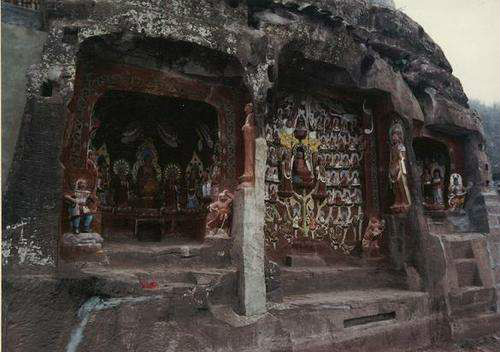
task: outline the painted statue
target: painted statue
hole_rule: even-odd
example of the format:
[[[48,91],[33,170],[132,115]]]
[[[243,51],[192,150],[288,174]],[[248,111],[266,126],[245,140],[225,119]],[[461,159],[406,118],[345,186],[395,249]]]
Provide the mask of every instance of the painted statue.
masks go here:
[[[382,234],[385,228],[385,220],[381,220],[377,217],[373,216],[370,219],[367,227],[364,234],[362,242],[362,246],[363,250],[367,255],[371,257],[375,257],[380,256],[380,243],[382,239]]]
[[[208,209],[209,213],[207,220],[207,230],[211,231],[218,230],[227,230],[229,229],[232,212],[232,204],[234,197],[234,195],[226,189],[218,195],[217,200],[209,205]]]
[[[285,196],[289,196],[293,193],[292,176],[291,155],[289,151],[285,149],[283,152],[283,156],[281,164],[282,177],[282,181],[280,185],[281,189],[280,192]]]
[[[137,177],[137,181],[138,195],[142,198],[144,207],[150,208],[154,207],[154,198],[157,194],[159,189],[159,185],[157,172],[153,164],[153,158],[149,153],[145,153],[144,157],[144,161],[142,165],[138,168]]]
[[[111,183],[110,169],[107,161],[104,156],[98,156],[97,159],[98,176],[97,183],[97,192],[99,196],[100,203],[103,205],[107,205],[109,198],[109,191]]]
[[[114,162],[113,166],[113,170],[114,174],[112,181],[113,193],[113,201],[115,206],[120,207],[127,207],[129,204],[130,180],[130,167],[127,161],[121,159]]]
[[[464,204],[466,195],[468,191],[463,185],[463,183],[461,175],[457,173],[453,173],[450,177],[450,180],[448,192],[448,202],[449,206],[452,211],[459,210],[463,209]]]
[[[326,189],[327,182],[328,180],[325,167],[324,164],[324,160],[320,159],[319,165],[316,168],[317,178],[317,182],[316,189],[314,195],[314,196],[318,198],[323,199],[327,196]]]
[[[93,214],[96,210],[95,207],[97,203],[90,191],[87,188],[87,181],[84,179],[78,179],[76,182],[74,191],[66,193],[64,197],[69,204],[68,208],[72,230],[74,234],[79,234],[80,230],[85,233],[91,232],[91,226],[93,219]]]
[[[245,107],[246,119],[245,123],[242,128],[243,133],[245,158],[244,161],[244,174],[240,177],[241,183],[239,187],[253,187],[255,180],[254,168],[255,160],[255,127],[253,107],[253,103],[248,103]]]
[[[181,210],[179,205],[180,201],[180,187],[179,182],[181,175],[180,169],[177,165],[173,164],[169,164],[165,167],[164,176],[164,204],[167,210],[174,211]]]
[[[431,201],[432,197],[432,178],[431,173],[428,167],[424,167],[423,172],[421,176],[422,188],[424,200],[424,204],[428,203]]]
[[[404,134],[402,125],[398,122],[394,122],[389,132],[390,142],[390,155],[389,178],[394,195],[394,203],[391,207],[391,210],[395,213],[402,213],[407,211],[411,205],[411,198],[407,182],[406,153],[406,148],[404,145]]]
[[[444,183],[442,175],[441,177],[441,172],[439,169],[435,169],[433,173],[432,180],[432,193],[433,207],[438,208],[444,208],[444,199],[443,195]]]
[[[211,179],[210,174],[209,172],[205,171],[202,176],[203,182],[202,189],[202,193],[203,199],[211,199],[212,197],[212,183]]]
[[[311,186],[314,181],[314,179],[310,169],[308,163],[305,158],[304,150],[299,148],[296,152],[295,156],[293,160],[293,182],[299,185],[304,186]]]

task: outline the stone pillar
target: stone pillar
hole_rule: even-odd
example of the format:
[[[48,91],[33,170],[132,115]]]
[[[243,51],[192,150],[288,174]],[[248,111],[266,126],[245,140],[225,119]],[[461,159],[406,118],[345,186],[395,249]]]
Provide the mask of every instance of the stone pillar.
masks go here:
[[[257,138],[255,149],[255,187],[248,187],[237,190],[235,196],[233,204],[233,218],[232,233],[234,237],[233,257],[236,262],[239,272],[238,293],[240,301],[241,312],[249,317],[266,313],[266,294],[264,264],[265,256],[263,227],[265,214],[264,191],[264,178],[267,155],[267,146],[264,138]]]

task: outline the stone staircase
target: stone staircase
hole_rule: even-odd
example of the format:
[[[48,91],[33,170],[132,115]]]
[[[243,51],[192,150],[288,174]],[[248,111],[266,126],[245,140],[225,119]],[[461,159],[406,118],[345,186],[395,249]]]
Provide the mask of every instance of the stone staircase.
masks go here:
[[[65,263],[59,272],[61,278],[91,282],[91,290],[95,296],[119,298],[121,297],[162,296],[172,302],[176,302],[176,307],[186,309],[208,309],[209,305],[223,303],[230,305],[236,304],[237,296],[236,287],[236,269],[231,266],[230,249],[232,240],[225,238],[210,238],[203,242],[170,241],[166,242],[112,241],[103,243],[104,260],[89,262],[83,261],[79,262]]]
[[[448,299],[448,313],[450,322],[452,338],[457,341],[500,332],[500,315],[497,311],[496,304],[496,296],[493,277],[488,255],[487,240],[484,235],[473,233],[454,235],[442,235],[441,239],[445,252],[447,265]]]
[[[270,305],[270,313],[277,318],[290,336],[293,351],[403,351],[430,345],[434,335],[440,330],[435,328],[441,324],[440,318],[431,312],[428,293],[407,290],[404,277],[396,273],[391,273],[385,265],[376,261],[367,261],[360,259],[358,265],[332,265],[280,267],[281,302]]]

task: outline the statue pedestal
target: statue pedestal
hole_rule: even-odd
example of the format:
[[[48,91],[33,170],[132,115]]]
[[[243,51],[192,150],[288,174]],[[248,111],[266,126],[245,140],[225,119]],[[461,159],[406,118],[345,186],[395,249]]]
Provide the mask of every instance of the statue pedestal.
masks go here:
[[[65,233],[62,238],[62,258],[68,261],[77,261],[81,260],[88,261],[101,261],[104,257],[104,253],[102,249],[103,238],[97,233],[83,233],[77,234],[69,233]]]

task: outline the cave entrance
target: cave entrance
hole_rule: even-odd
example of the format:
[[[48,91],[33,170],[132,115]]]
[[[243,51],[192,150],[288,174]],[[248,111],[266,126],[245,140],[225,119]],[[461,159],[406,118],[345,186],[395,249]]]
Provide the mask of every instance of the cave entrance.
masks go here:
[[[158,241],[170,238],[203,239],[208,205],[217,197],[220,180],[220,164],[221,149],[218,130],[218,118],[216,110],[207,103],[185,99],[134,92],[107,91],[96,103],[92,117],[92,124],[95,128],[91,131],[90,148],[94,153],[98,171],[97,193],[102,217],[101,229],[103,235],[110,240],[127,239],[136,239],[140,241]]]

